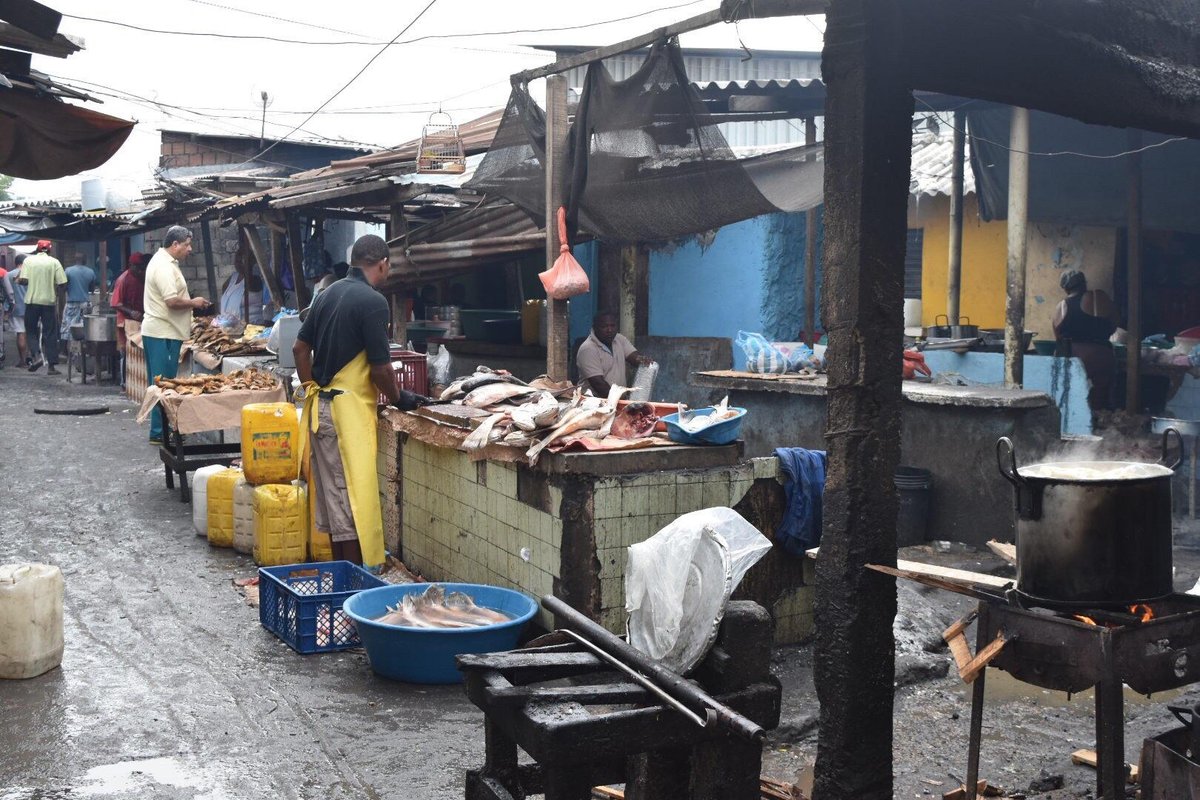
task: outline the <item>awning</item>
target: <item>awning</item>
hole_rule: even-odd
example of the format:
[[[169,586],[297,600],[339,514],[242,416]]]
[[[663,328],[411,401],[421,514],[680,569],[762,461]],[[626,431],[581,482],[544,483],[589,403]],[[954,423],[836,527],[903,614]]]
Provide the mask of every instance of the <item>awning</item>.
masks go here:
[[[0,95],[0,174],[31,180],[49,180],[71,175],[100,166],[113,156],[129,136],[135,123],[58,101],[15,91],[2,91]]]
[[[1124,228],[1128,219],[1129,185],[1129,157],[1119,155],[1132,149],[1129,130],[1088,124],[1036,110],[1030,114],[1029,219],[1041,222]],[[1142,192],[1142,223],[1145,228],[1200,233],[1200,206],[1195,201],[1196,186],[1200,184],[1200,141],[1141,132],[1138,147],[1147,148],[1141,154]],[[982,218],[988,221],[1007,218],[1010,108],[968,112],[972,167],[975,174]]]

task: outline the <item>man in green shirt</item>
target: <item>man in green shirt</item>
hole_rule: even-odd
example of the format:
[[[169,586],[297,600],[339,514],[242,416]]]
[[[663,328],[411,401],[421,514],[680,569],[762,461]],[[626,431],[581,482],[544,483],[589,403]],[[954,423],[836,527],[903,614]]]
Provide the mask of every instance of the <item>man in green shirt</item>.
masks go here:
[[[49,253],[53,244],[47,240],[38,240],[34,254],[25,259],[18,283],[26,287],[25,301],[26,311],[25,319],[27,335],[36,341],[40,331],[42,350],[47,366],[47,375],[57,375],[58,345],[58,311],[64,300],[68,279],[60,262]],[[36,372],[43,362],[40,357],[29,366],[29,371]]]

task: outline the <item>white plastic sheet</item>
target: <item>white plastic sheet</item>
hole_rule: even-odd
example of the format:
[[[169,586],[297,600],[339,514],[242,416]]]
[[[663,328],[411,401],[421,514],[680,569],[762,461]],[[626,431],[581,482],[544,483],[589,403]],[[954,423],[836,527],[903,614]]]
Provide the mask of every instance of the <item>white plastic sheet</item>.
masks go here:
[[[627,635],[630,644],[679,674],[686,674],[700,662],[713,643],[728,599],[747,571],[768,551],[772,543],[732,508],[716,507],[684,514],[646,541],[629,547],[626,586]]]

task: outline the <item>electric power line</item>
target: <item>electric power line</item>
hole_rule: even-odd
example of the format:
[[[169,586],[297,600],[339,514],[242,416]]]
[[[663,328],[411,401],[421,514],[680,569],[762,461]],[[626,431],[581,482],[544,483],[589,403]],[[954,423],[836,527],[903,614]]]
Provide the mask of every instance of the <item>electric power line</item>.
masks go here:
[[[259,158],[287,139],[321,111],[358,79],[378,58],[386,52],[389,46],[415,25],[438,0],[429,0],[428,4],[386,45],[382,47],[367,61],[360,70],[293,129],[258,154],[255,159]]]
[[[1047,152],[1025,151],[1011,148],[1007,145],[973,134],[972,139],[994,146],[1011,153],[1045,157],[1070,156],[1100,160],[1111,160],[1134,155],[1177,142],[1188,141],[1188,137],[1175,137],[1146,145],[1142,147],[1112,154],[1096,154],[1073,151],[1053,151]],[[967,136],[967,131],[959,129],[940,115],[938,111],[925,101],[919,97],[915,99],[927,108],[931,115],[949,128]]]
[[[231,34],[212,32],[155,29],[118,21],[63,13],[63,17],[96,23],[112,25],[154,34],[217,38],[233,40],[247,40],[270,41],[278,43],[320,46],[382,46],[387,47],[410,44],[433,39],[449,39],[557,32],[586,29],[635,19],[653,14],[698,4],[708,0],[691,0],[683,3],[658,8],[612,19],[574,25],[542,28],[515,29],[499,31],[483,31],[447,34],[429,34],[402,41],[320,41],[304,40],[255,34]]]

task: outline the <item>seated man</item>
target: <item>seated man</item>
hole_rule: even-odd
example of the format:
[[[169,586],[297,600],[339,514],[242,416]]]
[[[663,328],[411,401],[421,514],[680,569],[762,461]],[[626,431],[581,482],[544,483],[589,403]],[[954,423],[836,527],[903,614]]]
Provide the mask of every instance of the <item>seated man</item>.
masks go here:
[[[629,386],[626,365],[638,365],[651,363],[651,359],[638,353],[633,344],[617,330],[618,325],[616,315],[608,311],[601,311],[595,316],[592,331],[579,348],[576,359],[578,374],[581,382],[586,381],[595,396],[606,397],[612,385]]]

